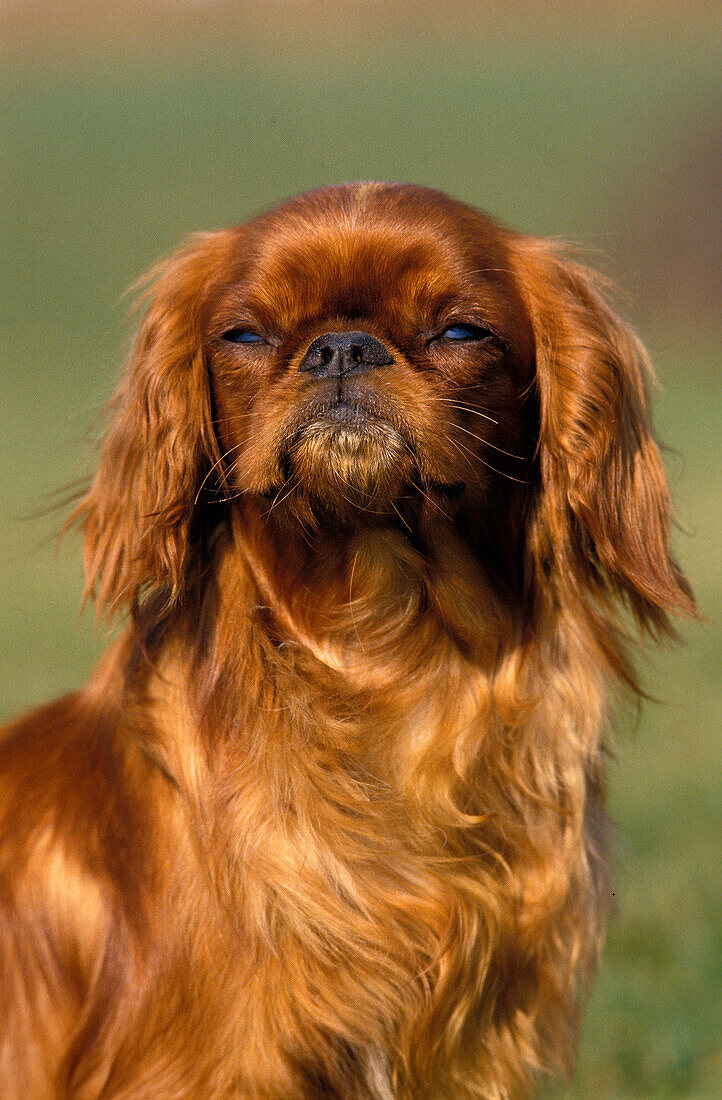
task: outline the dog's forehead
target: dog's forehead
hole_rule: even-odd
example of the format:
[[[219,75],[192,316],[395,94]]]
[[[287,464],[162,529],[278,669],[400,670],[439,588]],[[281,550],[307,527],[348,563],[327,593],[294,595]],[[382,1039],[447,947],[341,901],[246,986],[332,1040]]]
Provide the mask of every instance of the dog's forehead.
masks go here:
[[[372,184],[323,189],[285,203],[238,230],[240,275],[236,288],[264,312],[276,312],[289,321],[311,314],[359,316],[397,309],[418,314],[432,313],[456,302],[474,299],[479,306],[505,308],[513,281],[502,232],[488,219],[441,194],[424,188]]]

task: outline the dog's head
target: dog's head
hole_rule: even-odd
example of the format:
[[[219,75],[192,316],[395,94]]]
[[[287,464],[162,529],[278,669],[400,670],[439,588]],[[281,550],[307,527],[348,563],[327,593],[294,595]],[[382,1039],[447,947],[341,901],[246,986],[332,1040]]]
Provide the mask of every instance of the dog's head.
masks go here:
[[[97,477],[79,511],[85,529],[89,582],[103,605],[133,604],[145,588],[164,588],[171,602],[181,597],[208,528],[251,497],[273,520],[333,531],[391,523],[420,540],[431,525],[453,525],[479,554],[527,586],[600,604],[623,593],[641,620],[663,628],[669,610],[692,608],[687,588],[668,551],[669,502],[661,461],[647,421],[646,356],[636,339],[603,302],[588,271],[562,258],[552,245],[504,231],[480,213],[437,192],[416,186],[364,183],[325,188],[297,198],[237,229],[199,236],[153,273],[150,306],[119,394]]]
[[[217,410],[217,430],[232,490],[286,498],[288,511],[300,508],[353,524],[388,516],[425,491],[453,497],[466,492],[477,507],[497,468],[525,447],[524,394],[531,380],[532,330],[500,235],[490,223],[448,199],[420,188],[367,185],[326,189],[296,200],[237,232],[235,269],[210,306],[206,332],[207,362]],[[512,467],[519,480],[525,476],[524,465]]]

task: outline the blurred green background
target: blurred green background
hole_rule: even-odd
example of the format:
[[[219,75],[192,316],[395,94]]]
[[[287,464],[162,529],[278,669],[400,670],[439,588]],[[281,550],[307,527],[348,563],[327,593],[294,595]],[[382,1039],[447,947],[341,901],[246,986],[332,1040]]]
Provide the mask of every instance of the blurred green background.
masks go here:
[[[4,205],[0,433],[0,716],[6,716],[81,683],[108,638],[87,616],[79,621],[80,552],[72,536],[58,549],[62,512],[47,513],[48,494],[90,471],[98,411],[112,390],[130,331],[120,293],[156,258],[193,230],[235,223],[287,195],[322,183],[371,177],[428,183],[485,209],[517,228],[585,245],[584,258],[623,285],[622,309],[650,348],[661,383],[655,406],[677,508],[676,547],[710,623],[683,628],[685,647],[641,655],[646,688],[661,701],[647,704],[638,723],[633,707],[620,705],[610,801],[615,829],[617,913],[586,1020],[577,1077],[560,1095],[572,1097],[722,1097],[720,893],[720,613],[722,609],[722,487],[718,455],[720,384],[719,258],[722,95],[718,4],[659,2],[556,5],[459,1],[453,12],[437,3],[261,0],[251,4],[131,1],[123,4],[4,1],[0,9],[0,42],[4,56],[0,98],[7,198]]]

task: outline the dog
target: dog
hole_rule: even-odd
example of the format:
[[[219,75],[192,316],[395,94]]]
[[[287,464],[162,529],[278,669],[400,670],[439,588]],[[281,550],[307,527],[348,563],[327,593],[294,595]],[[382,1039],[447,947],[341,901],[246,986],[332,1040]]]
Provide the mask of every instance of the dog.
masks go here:
[[[84,536],[87,592],[100,613],[128,620],[87,685],[6,728],[0,743],[0,1091],[7,1100],[236,1097],[245,1100],[491,1100],[528,1095],[540,1077],[571,1072],[581,1004],[597,964],[609,901],[604,811],[606,698],[614,683],[637,685],[629,653],[631,624],[656,637],[672,632],[671,616],[696,614],[690,587],[669,553],[669,492],[648,416],[649,361],[639,341],[606,304],[597,278],[548,242],[507,231],[465,204],[420,186],[368,182],[327,187],[294,198],[238,228],[198,235],[150,274],[143,321],[110,417],[94,479],[71,517]]]

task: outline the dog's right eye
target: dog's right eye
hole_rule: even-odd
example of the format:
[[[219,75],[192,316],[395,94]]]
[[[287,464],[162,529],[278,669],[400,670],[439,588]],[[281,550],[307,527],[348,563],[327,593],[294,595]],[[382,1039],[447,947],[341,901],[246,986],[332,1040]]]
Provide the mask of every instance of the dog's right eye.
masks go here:
[[[261,336],[252,331],[240,328],[234,328],[223,333],[222,339],[228,342],[239,344],[260,344],[265,342]]]

